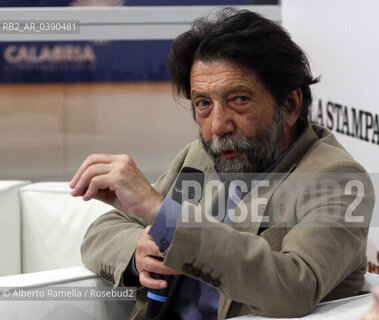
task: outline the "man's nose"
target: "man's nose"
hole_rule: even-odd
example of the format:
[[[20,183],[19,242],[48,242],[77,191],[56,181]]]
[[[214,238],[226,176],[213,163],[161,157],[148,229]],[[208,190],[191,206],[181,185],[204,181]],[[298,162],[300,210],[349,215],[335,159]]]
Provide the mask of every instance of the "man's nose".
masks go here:
[[[235,129],[235,126],[233,121],[231,112],[224,106],[221,104],[217,104],[215,103],[212,114],[212,134],[221,137],[228,133],[233,133]]]

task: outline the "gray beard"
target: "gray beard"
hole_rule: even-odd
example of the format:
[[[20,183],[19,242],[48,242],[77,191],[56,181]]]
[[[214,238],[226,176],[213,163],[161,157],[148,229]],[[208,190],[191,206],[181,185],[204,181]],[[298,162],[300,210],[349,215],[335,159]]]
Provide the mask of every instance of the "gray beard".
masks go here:
[[[257,135],[252,139],[242,136],[239,137],[228,134],[222,137],[219,137],[207,143],[205,141],[200,131],[200,138],[204,148],[213,160],[217,169],[222,173],[254,173],[261,172],[266,169],[278,158],[284,130],[283,121],[283,112],[281,108],[275,107],[275,117],[273,125]],[[244,152],[232,159],[226,159],[221,156],[221,152],[230,151],[236,151],[239,150]]]

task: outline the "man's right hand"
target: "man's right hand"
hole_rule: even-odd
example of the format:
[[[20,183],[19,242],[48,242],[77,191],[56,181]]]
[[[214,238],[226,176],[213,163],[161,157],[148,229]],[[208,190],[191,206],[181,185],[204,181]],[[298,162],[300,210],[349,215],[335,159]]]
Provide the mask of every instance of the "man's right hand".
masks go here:
[[[135,253],[135,260],[136,268],[139,274],[139,280],[141,284],[145,287],[152,289],[161,289],[167,287],[167,281],[164,280],[154,279],[151,277],[151,273],[155,273],[165,275],[177,275],[181,273],[169,268],[162,263],[158,258],[162,258],[158,247],[153,240],[148,234],[151,226],[147,226],[145,229],[143,234],[139,241],[138,241]]]

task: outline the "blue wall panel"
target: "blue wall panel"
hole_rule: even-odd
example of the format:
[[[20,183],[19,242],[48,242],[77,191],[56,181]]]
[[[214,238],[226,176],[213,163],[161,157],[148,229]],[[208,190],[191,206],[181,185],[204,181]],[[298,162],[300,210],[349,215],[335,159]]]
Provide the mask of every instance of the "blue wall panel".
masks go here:
[[[133,41],[116,41],[100,43],[94,42],[30,42],[0,43],[0,83],[14,83],[89,82],[160,81],[169,81],[167,62],[168,54],[172,40],[149,40]]]

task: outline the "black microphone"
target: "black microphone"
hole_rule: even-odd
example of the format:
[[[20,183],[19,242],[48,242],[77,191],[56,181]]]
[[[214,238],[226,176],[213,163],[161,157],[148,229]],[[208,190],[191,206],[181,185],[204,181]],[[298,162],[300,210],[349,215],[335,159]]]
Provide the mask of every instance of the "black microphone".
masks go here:
[[[172,199],[182,205],[183,199],[186,199],[190,202],[197,205],[201,198],[204,181],[204,173],[197,169],[190,167],[183,167],[179,174],[174,187],[172,195]],[[157,279],[161,279],[167,281],[167,287],[163,289],[149,289],[147,296],[149,299],[147,311],[147,319],[153,319],[159,314],[161,310],[163,305],[167,300],[173,276],[174,275],[163,275],[152,273],[152,278]],[[187,190],[183,190],[183,182],[186,181],[197,182],[201,188],[200,198],[196,199],[196,195],[195,188],[190,186]],[[184,192],[189,192],[184,196],[183,197]],[[162,261],[163,259],[159,259]]]

